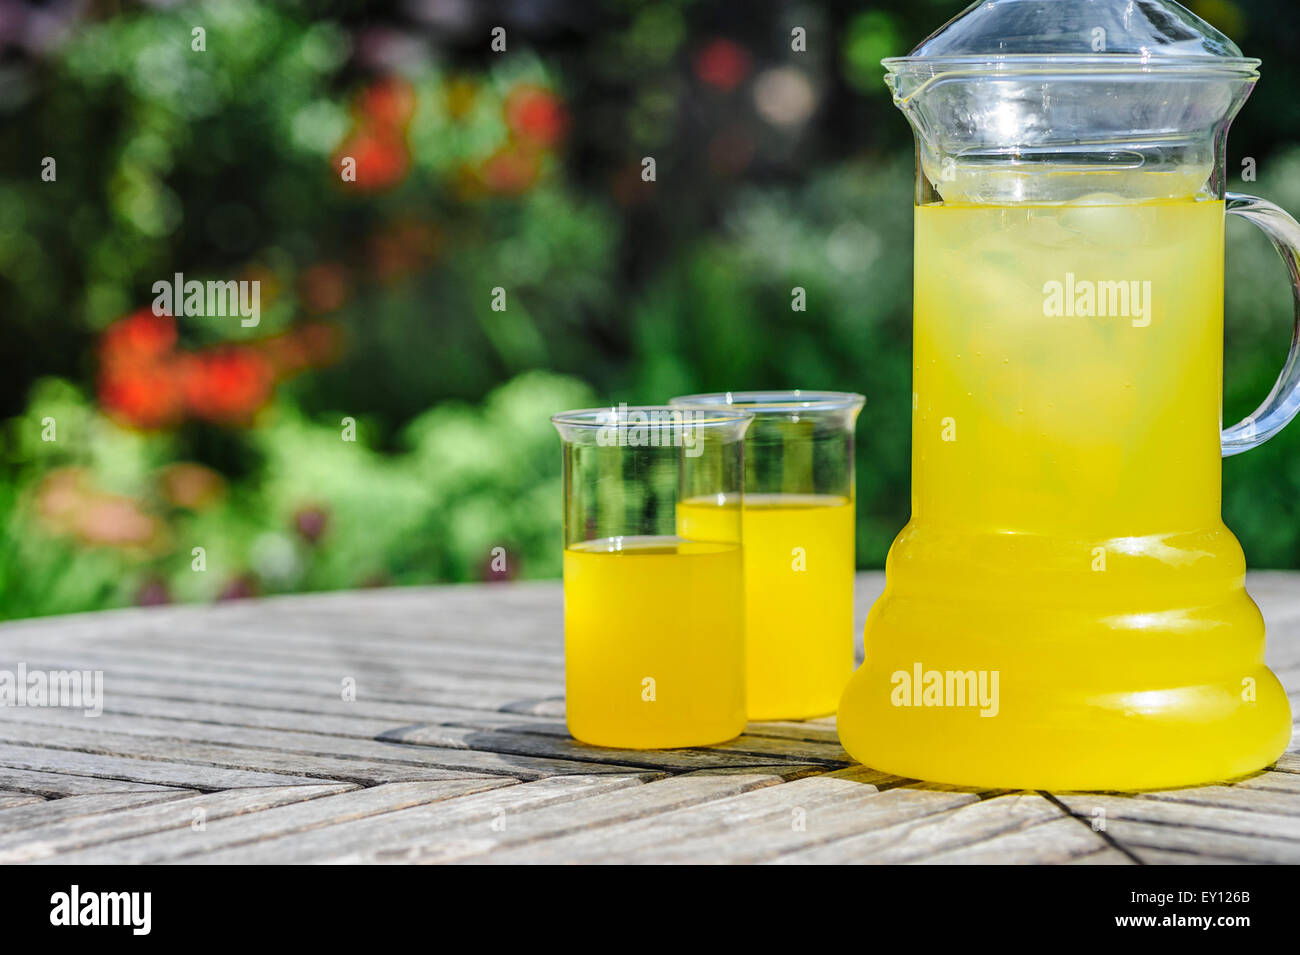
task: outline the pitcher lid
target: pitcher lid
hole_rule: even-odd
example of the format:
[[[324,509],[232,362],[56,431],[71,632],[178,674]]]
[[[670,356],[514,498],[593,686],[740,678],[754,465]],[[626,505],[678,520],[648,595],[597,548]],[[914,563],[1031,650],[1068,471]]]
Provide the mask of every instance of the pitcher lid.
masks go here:
[[[1173,70],[1254,72],[1261,61],[1245,57],[1232,40],[1174,0],[979,0],[921,42],[909,55],[882,61],[891,74],[919,69],[998,70],[1053,68],[1156,71]]]

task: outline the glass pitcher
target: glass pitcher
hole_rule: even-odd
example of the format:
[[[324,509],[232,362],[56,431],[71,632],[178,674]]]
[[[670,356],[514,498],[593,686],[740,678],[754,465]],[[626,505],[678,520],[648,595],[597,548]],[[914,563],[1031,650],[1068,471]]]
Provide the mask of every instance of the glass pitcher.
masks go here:
[[[1259,61],[1245,58],[1230,40],[1174,2],[1148,0],[982,0],[904,57],[885,61],[893,97],[914,128],[917,152],[911,520],[894,542],[886,564],[887,586],[866,621],[864,662],[839,705],[840,740],[853,757],[880,770],[938,782],[1011,788],[1137,789],[1201,783],[1258,771],[1284,751],[1292,733],[1288,698],[1264,662],[1264,621],[1243,585],[1246,560],[1221,518],[1221,457],[1250,449],[1277,433],[1300,408],[1300,351],[1295,344],[1274,390],[1253,415],[1221,433],[1225,211],[1263,228],[1299,280],[1300,225],[1265,200],[1224,191],[1226,130],[1256,81]]]

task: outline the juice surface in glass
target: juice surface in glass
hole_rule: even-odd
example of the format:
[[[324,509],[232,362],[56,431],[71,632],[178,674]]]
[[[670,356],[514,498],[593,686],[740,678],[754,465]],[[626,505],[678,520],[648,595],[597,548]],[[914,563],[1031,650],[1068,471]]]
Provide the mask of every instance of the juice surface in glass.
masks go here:
[[[656,748],[698,745],[734,737],[745,727],[743,619],[738,611],[742,597],[742,558],[739,543],[686,541],[670,536],[609,538],[570,545],[564,553],[566,696],[567,721],[572,736],[585,743],[617,747]]]
[[[753,720],[802,719],[833,713],[853,668],[853,636],[854,502],[840,495],[747,493],[742,508],[744,559],[748,715]],[[720,516],[716,505],[689,501],[679,504],[678,517],[682,535],[700,536]]]
[[[1092,202],[997,205],[934,204],[917,206],[913,422],[913,515],[888,555],[886,590],[867,619],[866,660],[840,705],[840,737],[855,757],[895,772],[938,781],[1032,787],[1140,788],[1166,785],[1204,773],[1203,747],[1234,753],[1221,775],[1257,769],[1285,719],[1285,699],[1263,662],[1263,620],[1243,587],[1245,564],[1240,546],[1219,517],[1224,203],[1208,199],[1110,200]],[[925,700],[909,681],[928,673],[944,674],[997,674],[999,697],[983,705],[937,695]],[[1229,746],[1238,735],[1256,746]]]

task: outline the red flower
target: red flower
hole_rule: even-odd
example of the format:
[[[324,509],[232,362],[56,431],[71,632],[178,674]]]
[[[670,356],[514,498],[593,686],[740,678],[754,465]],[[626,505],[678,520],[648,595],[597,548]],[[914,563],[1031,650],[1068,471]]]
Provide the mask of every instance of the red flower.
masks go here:
[[[115,365],[153,361],[161,358],[175,346],[177,335],[174,317],[167,315],[157,315],[149,308],[143,308],[115,322],[104,332],[100,343],[102,360],[107,364]]]
[[[378,126],[394,130],[408,123],[415,109],[415,89],[407,80],[398,76],[388,76],[375,81],[362,92],[359,100],[360,110],[364,117]]]
[[[336,360],[343,344],[337,327],[321,323],[301,324],[281,334],[245,345],[220,346],[195,353],[176,350],[176,326],[173,318],[142,309],[110,325],[100,341],[99,401],[107,413],[124,425],[146,430],[175,425],[188,413],[221,424],[245,425],[270,398],[276,379]],[[317,294],[324,306],[335,304],[331,297],[346,293],[337,286],[345,280],[341,266],[325,265],[303,277],[307,295]]]
[[[223,346],[187,357],[184,361],[183,385],[186,405],[195,416],[218,423],[245,424],[270,398],[274,377],[273,368],[265,356],[251,348],[236,346]]]
[[[180,417],[182,410],[182,393],[174,365],[170,362],[159,361],[124,367],[106,368],[101,374],[99,386],[99,400],[111,417],[123,424],[140,429],[155,429],[174,424]]]
[[[364,191],[380,191],[394,186],[404,178],[410,167],[410,156],[402,133],[377,125],[364,128],[354,133],[339,149],[335,158],[334,169],[341,169],[342,158],[351,157],[355,162],[356,181],[344,184],[354,186]]]
[[[504,108],[507,125],[515,136],[542,147],[551,147],[564,136],[569,124],[569,116],[563,105],[551,91],[535,85],[521,85],[514,88],[507,97]]]
[[[171,356],[177,336],[174,318],[169,315],[156,315],[146,307],[110,325],[100,340],[99,398],[106,411],[123,425],[147,429],[163,427],[178,419],[182,410],[180,389]]]
[[[731,40],[723,39],[716,39],[704,47],[695,57],[694,66],[697,77],[703,82],[725,92],[733,89],[741,83],[750,70],[750,55],[745,49]]]

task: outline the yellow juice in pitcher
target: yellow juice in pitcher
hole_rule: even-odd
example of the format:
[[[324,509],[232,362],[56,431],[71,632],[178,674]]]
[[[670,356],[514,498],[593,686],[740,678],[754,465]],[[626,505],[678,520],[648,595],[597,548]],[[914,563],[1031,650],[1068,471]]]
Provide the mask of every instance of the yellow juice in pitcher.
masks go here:
[[[742,537],[744,548],[748,714],[754,720],[801,719],[833,713],[853,666],[854,509],[852,500],[841,496],[805,494],[745,494],[742,512]],[[721,510],[711,503],[685,501],[678,508],[679,533],[684,536],[711,537],[711,525],[721,521]]]
[[[741,550],[737,542],[693,542],[671,537],[627,537],[584,542],[566,548],[563,559],[565,615],[566,717],[571,734],[582,742],[610,747],[651,748],[703,745],[732,739],[743,731],[745,724]]]
[[[980,533],[1022,532],[1067,539],[1078,533],[1106,537],[1220,528],[1219,416],[1222,373],[1223,202],[1173,201],[1057,206],[922,206],[917,209],[914,369],[915,519],[944,527]],[[1076,586],[1052,573],[1043,576],[1054,585]]]
[[[1224,208],[1222,201],[1118,200],[1036,205],[927,205],[916,208],[912,518],[889,552],[886,590],[867,619],[865,664],[854,677],[839,709],[840,739],[855,758],[895,773],[944,782],[1030,787],[1145,788],[1197,777],[1207,736],[1286,726],[1285,700],[1262,661],[1263,620],[1244,588],[1244,554],[1219,514]],[[1244,749],[1221,773],[1257,768],[1260,753]]]

